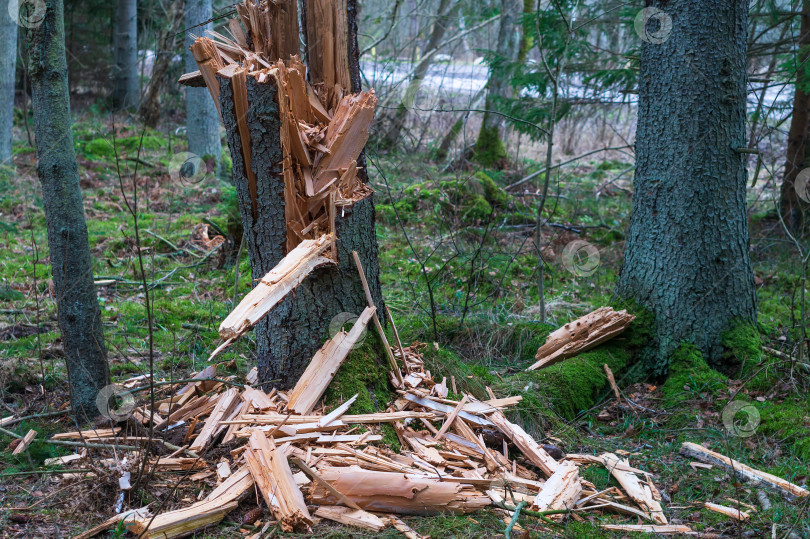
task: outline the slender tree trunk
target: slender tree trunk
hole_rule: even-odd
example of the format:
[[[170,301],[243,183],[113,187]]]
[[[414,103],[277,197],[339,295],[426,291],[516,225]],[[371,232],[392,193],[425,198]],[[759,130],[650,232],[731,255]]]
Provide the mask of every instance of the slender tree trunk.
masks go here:
[[[137,0],[118,0],[116,15],[114,39],[114,55],[115,65],[113,69],[114,88],[113,95],[113,105],[116,110],[133,108],[139,103],[139,89],[137,52]]]
[[[17,46],[17,23],[6,13],[0,13],[0,165],[10,164],[12,155],[12,134],[14,111],[15,85]]]
[[[94,284],[87,231],[72,136],[65,50],[62,0],[46,0],[46,15],[42,24],[29,30],[29,46],[38,175],[41,183],[47,227],[50,258],[58,311],[58,319],[70,382],[72,403],[77,420],[97,416],[96,398],[100,389],[111,382],[98,303]]]
[[[173,57],[182,37],[180,30],[181,25],[184,19],[184,0],[177,0],[169,7],[168,18],[168,25],[161,32],[156,42],[155,61],[150,81],[139,109],[139,115],[144,124],[152,128],[156,127],[160,119],[160,96],[163,92],[169,79],[167,75]]]
[[[186,88],[186,122],[189,152],[195,154],[209,162],[214,161],[219,164],[221,156],[220,118],[215,104],[206,88]],[[197,69],[197,65],[189,49],[193,41],[189,35],[204,36],[206,30],[213,30],[213,23],[208,21],[213,18],[212,0],[186,0],[185,8],[186,41],[185,46],[186,54],[185,59],[186,71],[193,71]]]
[[[655,337],[649,348],[649,366],[655,374],[666,374],[671,353],[681,342],[693,343],[713,366],[722,367],[720,334],[734,323],[756,321],[756,300],[753,273],[749,253],[749,235],[745,201],[746,185],[745,155],[734,150],[745,146],[746,90],[746,28],[749,2],[742,0],[675,0],[651,2],[671,16],[673,30],[662,43],[643,42],[641,52],[638,122],[636,142],[637,167],[634,182],[633,211],[618,294],[635,300],[655,315]]]
[[[504,124],[503,116],[488,112],[499,108],[498,101],[511,98],[514,92],[510,84],[511,77],[508,76],[508,65],[516,60],[520,49],[520,39],[521,15],[523,11],[523,0],[500,0],[501,14],[495,61],[490,67],[490,75],[487,84],[486,110],[484,114],[475,149],[475,159],[487,167],[497,166],[507,160],[508,156],[502,140],[501,132]]]
[[[442,161],[446,159],[452,146],[464,128],[472,111],[466,111],[461,114],[448,132],[443,138],[434,156],[437,161]],[[486,88],[481,88],[473,97],[470,103],[470,109],[477,108],[478,104],[486,92]]]
[[[807,214],[810,209],[810,186],[807,181],[796,183],[798,173],[808,166],[807,146],[810,126],[810,78],[807,74],[806,64],[810,58],[810,0],[804,0],[802,4],[801,24],[798,55],[796,59],[797,73],[791,122],[788,134],[785,170],[780,195],[780,210],[786,226],[793,232],[803,232],[807,227]],[[796,189],[804,189],[803,193],[798,193]]]
[[[423,81],[431,65],[456,9],[460,7],[460,2],[449,0],[440,0],[437,16],[427,45],[415,69],[404,96],[392,118],[391,124],[382,142],[384,147],[393,147],[397,145],[409,111],[421,87]]]

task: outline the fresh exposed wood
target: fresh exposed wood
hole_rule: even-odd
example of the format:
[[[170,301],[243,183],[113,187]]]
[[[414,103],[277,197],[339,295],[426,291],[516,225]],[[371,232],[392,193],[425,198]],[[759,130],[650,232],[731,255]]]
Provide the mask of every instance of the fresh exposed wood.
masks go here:
[[[350,508],[360,511],[362,511],[362,508],[345,495],[341,493],[328,482],[323,479],[300,459],[293,457],[290,460],[304,472],[308,476],[313,480],[317,482],[332,494],[339,499],[339,501]]]
[[[455,483],[443,482],[439,479],[413,474],[373,471],[353,466],[346,468],[327,468],[320,472],[321,477],[339,491],[350,498],[365,510],[419,515],[434,514],[445,512],[465,513],[486,507],[490,502],[489,497],[479,491]],[[340,501],[332,493],[318,484],[313,484],[311,495],[313,502],[320,505],[332,505]]]
[[[265,316],[313,271],[318,267],[333,263],[331,259],[321,256],[323,252],[332,245],[332,239],[329,235],[316,240],[307,240],[303,242],[285,257],[274,269],[267,273],[255,287],[239,304],[220,325],[219,332],[223,340],[238,338]]]
[[[290,469],[287,456],[288,452],[285,447],[277,448],[272,438],[267,438],[255,431],[250,438],[245,455],[249,470],[267,505],[280,521],[283,529],[289,532],[300,526],[308,526],[313,523],[302,494],[297,485]]]
[[[372,317],[378,334],[381,340],[392,371],[399,382],[401,387],[404,386],[402,375],[394,357],[393,353],[384,332],[377,313],[375,309]],[[373,299],[358,253],[353,250],[352,255],[360,277],[363,286],[367,301],[368,307],[374,307]]]
[[[601,527],[607,530],[622,532],[635,532],[652,533],[658,535],[690,534],[693,531],[688,526],[684,525],[628,525],[602,524]]]
[[[201,75],[220,113],[219,86],[216,77],[217,72],[226,66],[225,65],[216,46],[212,40],[206,37],[201,37],[194,42],[191,46],[191,51],[200,70]]]
[[[27,449],[35,438],[37,436],[38,432],[32,429],[26,433],[26,434],[19,442],[13,451],[11,455],[18,455],[27,450]]]
[[[711,511],[722,514],[736,520],[743,521],[748,521],[750,517],[749,513],[735,508],[733,508],[710,502],[704,502],[704,506]]]
[[[684,442],[680,450],[681,454],[708,464],[717,465],[731,472],[739,478],[756,484],[783,495],[789,499],[806,498],[810,492],[796,485],[774,475],[754,469],[740,462],[691,442]]]
[[[367,307],[354,324],[351,330],[347,333],[342,331],[330,340],[319,350],[291,393],[288,408],[301,415],[310,413],[324,392],[353,347],[362,335],[376,310],[374,307]]]
[[[621,395],[618,387],[615,381],[614,375],[612,371],[607,364],[603,364],[603,368],[607,377],[608,382],[617,400],[617,401],[621,402]]]
[[[170,539],[187,535],[198,529],[214,524],[222,520],[226,514],[236,508],[239,500],[254,483],[244,467],[223,483],[203,500],[183,508],[159,514],[153,519],[152,515],[142,516],[137,516],[130,522],[127,518],[128,530],[146,539]]]
[[[353,509],[349,507],[339,506],[321,506],[315,511],[315,516],[328,519],[342,524],[378,533],[387,527],[385,522],[375,515],[367,512],[361,509]]]
[[[496,411],[488,416],[491,422],[520,449],[522,453],[548,477],[551,477],[558,469],[559,463],[552,457],[530,436],[519,426],[509,421],[502,412]]]
[[[112,438],[121,431],[121,427],[116,427],[112,428],[107,428],[59,433],[53,435],[52,439],[56,440],[75,439],[84,439],[88,441],[93,441],[99,439]]]
[[[545,483],[542,489],[533,500],[532,509],[538,511],[566,509],[573,509],[582,492],[582,487],[579,475],[579,469],[576,465],[569,463],[562,463],[557,466],[555,471]]]
[[[239,397],[237,388],[232,388],[221,395],[209,417],[206,421],[202,429],[189,448],[191,451],[198,452],[206,448],[210,443],[217,432],[220,428],[220,423],[238,402]]]
[[[462,399],[455,408],[447,417],[445,421],[438,432],[434,437],[435,440],[438,441],[442,439],[449,428],[453,423],[458,415],[462,410],[467,401],[468,397],[465,393]]]
[[[594,347],[622,333],[636,317],[623,310],[618,312],[608,307],[602,307],[566,325],[550,334],[546,340],[545,344],[538,349],[536,356],[537,361],[526,370],[534,370],[549,366]]]
[[[618,464],[623,464],[629,467],[629,462],[620,458],[613,454],[609,453],[601,455],[607,468],[631,499],[638,504],[641,509],[649,514],[651,519],[658,524],[663,525],[669,524],[667,520],[660,502],[660,496],[656,496],[657,492],[648,480],[642,482],[636,474],[617,467]]]
[[[200,70],[190,72],[182,75],[178,80],[178,84],[189,87],[206,87],[206,83]]]

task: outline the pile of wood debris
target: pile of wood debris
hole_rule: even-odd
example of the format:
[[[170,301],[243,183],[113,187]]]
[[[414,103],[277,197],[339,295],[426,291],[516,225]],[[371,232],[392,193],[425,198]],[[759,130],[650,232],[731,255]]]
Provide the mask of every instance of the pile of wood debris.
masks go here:
[[[384,413],[348,414],[356,396],[329,410],[320,401],[330,381],[374,313],[373,306],[345,333],[326,343],[296,387],[288,392],[273,390],[267,393],[256,387],[256,369],[247,376],[247,386],[216,378],[216,366],[208,367],[174,394],[157,402],[154,415],[145,407],[137,408],[131,417],[141,423],[153,421],[155,433],[184,429],[183,445],[166,457],[151,457],[147,467],[153,471],[177,474],[176,482],[193,481],[211,486],[209,494],[182,508],[151,514],[149,506],[124,512],[78,537],[87,538],[123,520],[126,529],[145,538],[176,538],[219,522],[245,498],[261,497],[270,513],[259,512],[251,517],[257,533],[245,532],[256,539],[276,524],[284,531],[307,530],[322,518],[376,533],[391,525],[408,537],[420,537],[397,516],[468,513],[494,505],[508,524],[519,511],[552,523],[569,518],[580,520],[589,512],[630,517],[634,524],[602,524],[609,530],[700,535],[684,525],[669,525],[653,475],[632,465],[626,457],[608,453],[598,455],[564,454],[554,446],[542,446],[504,413],[522,400],[519,396],[480,401],[468,394],[452,400],[446,377],[437,383],[425,368],[420,343],[392,348],[404,384]],[[777,477],[760,472],[696,444],[685,443],[681,452],[686,456],[716,466],[794,499],[806,497],[809,492]],[[61,439],[81,439],[90,444],[145,443],[116,427],[55,435]],[[584,466],[604,466],[621,486],[600,490],[579,474]],[[130,472],[137,467],[138,452],[122,452],[113,465],[122,470],[121,489],[129,488]],[[704,507],[739,520],[748,520],[749,512],[708,502]],[[402,447],[398,452],[385,443],[381,425],[391,425]],[[58,463],[81,467],[92,447],[82,453],[60,458]]]

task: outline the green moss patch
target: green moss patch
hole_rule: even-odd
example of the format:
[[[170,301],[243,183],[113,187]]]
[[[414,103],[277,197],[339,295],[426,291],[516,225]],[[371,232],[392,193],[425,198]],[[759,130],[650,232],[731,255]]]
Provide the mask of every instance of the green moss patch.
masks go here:
[[[727,386],[727,378],[723,375],[708,366],[699,350],[692,344],[684,343],[677,348],[670,359],[669,376],[662,388],[664,404],[667,409],[675,409],[679,405],[700,395],[706,393],[713,395]]]
[[[327,406],[335,406],[351,398],[356,394],[357,398],[348,411],[351,414],[368,414],[384,411],[395,396],[387,379],[387,367],[382,343],[376,335],[369,332],[364,342],[352,351],[326,390],[324,401]],[[384,423],[381,427],[384,444],[396,450],[401,446],[392,426]]]

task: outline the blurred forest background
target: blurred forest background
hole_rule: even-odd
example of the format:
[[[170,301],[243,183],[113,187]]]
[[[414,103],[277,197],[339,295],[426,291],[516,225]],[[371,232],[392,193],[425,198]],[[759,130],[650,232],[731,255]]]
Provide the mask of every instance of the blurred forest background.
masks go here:
[[[806,293],[809,255],[807,174],[810,107],[810,0],[753,0],[748,7],[745,140],[735,148],[747,167],[745,205],[758,318],[725,331],[717,357],[676,341],[663,368],[642,369],[639,352],[651,337],[649,313],[616,294],[633,208],[642,45],[671,40],[671,15],[638,2],[573,0],[359,0],[357,5],[362,88],[375,90],[380,102],[366,151],[368,177],[375,196],[382,293],[405,342],[429,342],[426,352],[432,370],[459,382],[468,391],[524,396],[519,414],[529,430],[577,452],[619,448],[647,451],[641,465],[661,475],[659,489],[680,508],[676,518],[717,533],[799,537],[808,535],[807,504],[761,503],[756,490],[674,459],[684,438],[716,442],[729,454],[799,484],[807,481],[810,443]],[[92,266],[112,380],[121,380],[155,371],[155,377],[180,379],[203,369],[218,338],[217,327],[252,286],[225,131],[206,88],[181,87],[179,77],[198,68],[187,48],[194,37],[226,32],[235,5],[218,0],[64,0],[64,35],[72,139],[86,219]],[[42,191],[37,170],[34,88],[37,65],[30,31],[51,1],[30,0],[17,20],[0,12],[0,388],[4,413],[25,416],[63,411],[70,393],[57,317]],[[543,375],[524,371],[550,331],[604,304],[632,310],[639,317],[629,337],[581,355],[580,364]],[[103,513],[103,494],[44,502],[54,510],[20,522],[0,515],[0,529],[65,536],[88,522],[65,517],[66,509]],[[504,528],[498,517],[442,517],[410,522],[420,533],[466,537],[494,536]],[[760,509],[747,524],[734,523],[688,504],[705,491],[753,503]],[[752,437],[730,436],[721,416],[726,404],[739,393],[756,408],[758,429]],[[63,450],[35,441],[28,457],[0,454],[4,473],[27,474]],[[244,375],[257,362],[250,334],[221,355],[230,374]],[[16,507],[33,503],[27,492],[48,490],[35,482],[21,489],[0,480],[0,498]],[[12,427],[19,433],[64,430],[57,420],[34,417]],[[608,363],[632,406],[612,402],[601,365]],[[602,531],[574,521],[560,536],[595,537]],[[720,65],[705,85],[695,76],[695,93],[704,92],[725,76]],[[711,369],[732,356],[736,370]],[[670,116],[663,111],[657,121],[668,134]],[[597,486],[609,485],[610,477],[590,477]],[[24,481],[49,481],[31,473]],[[13,439],[0,433],[2,447]]]

